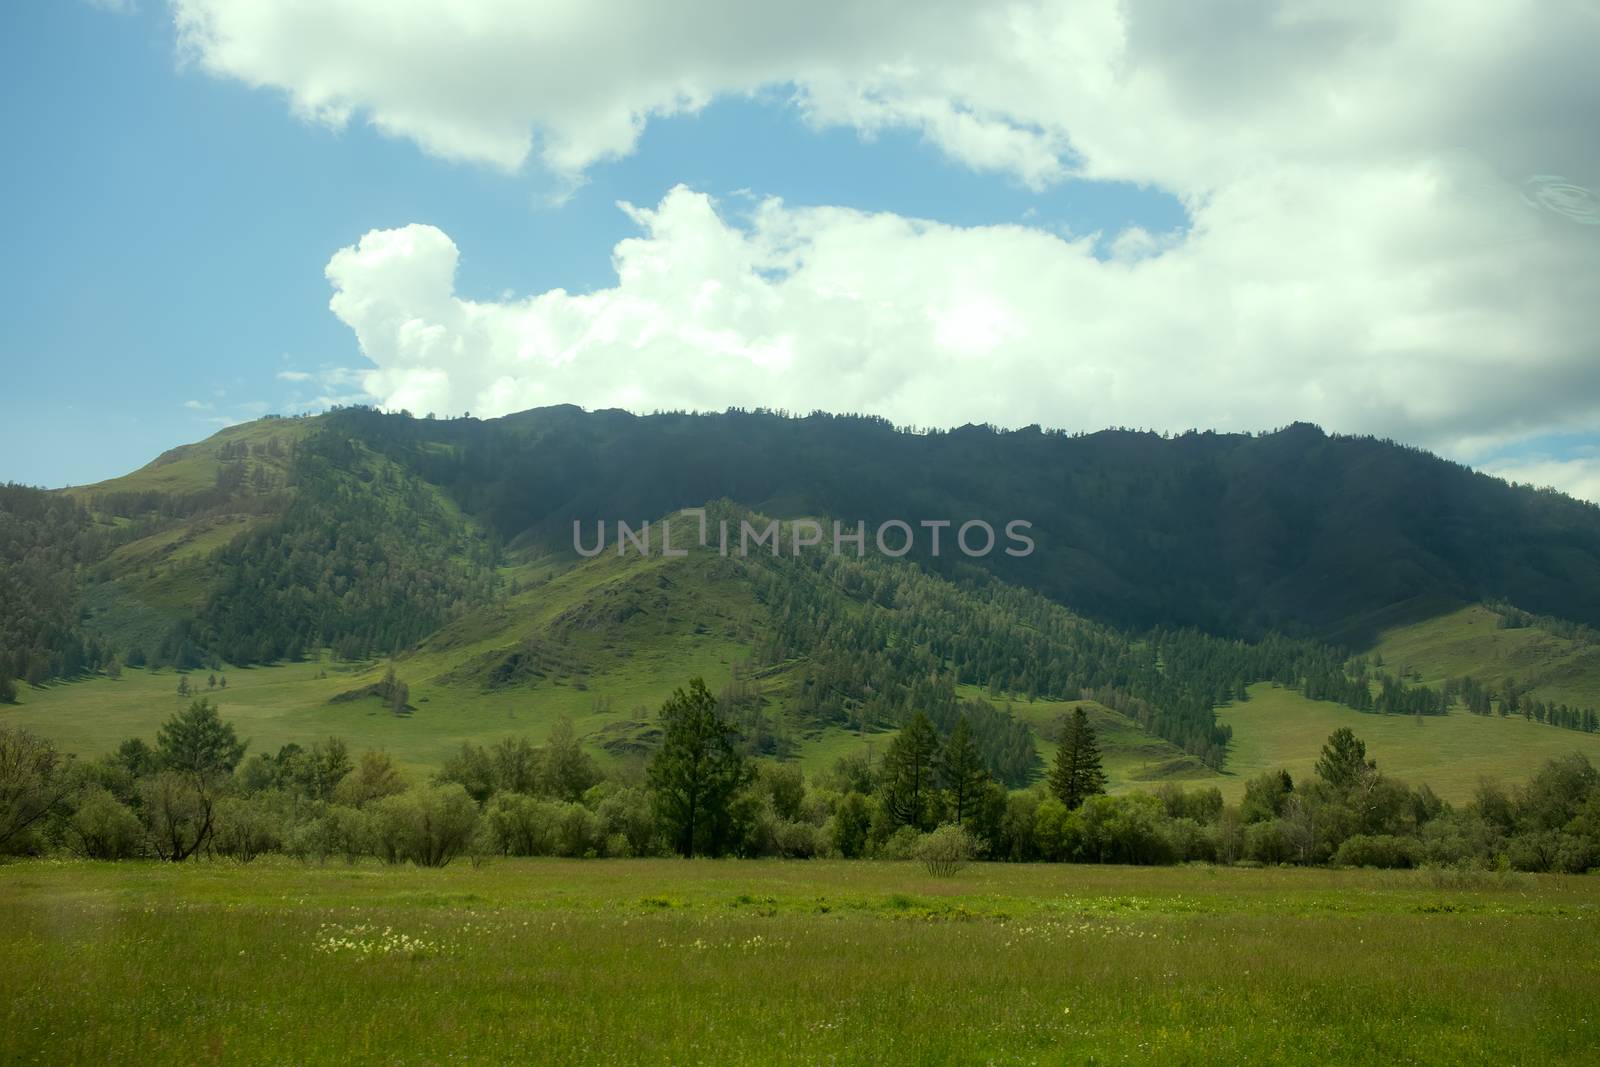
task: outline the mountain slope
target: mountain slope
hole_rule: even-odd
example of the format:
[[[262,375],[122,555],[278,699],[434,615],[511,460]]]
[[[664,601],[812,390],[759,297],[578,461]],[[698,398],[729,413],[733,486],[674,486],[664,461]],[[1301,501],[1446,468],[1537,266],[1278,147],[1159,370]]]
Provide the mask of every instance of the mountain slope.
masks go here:
[[[1257,635],[1274,629],[1334,636],[1360,646],[1375,636],[1374,615],[1397,611],[1413,620],[1481,600],[1506,600],[1528,610],[1600,626],[1600,509],[1554,493],[1514,487],[1416,450],[1371,439],[1330,437],[1305,424],[1261,436],[1196,433],[1173,438],[1122,430],[1074,436],[1031,428],[1007,433],[978,427],[922,434],[904,433],[877,419],[822,416],[794,419],[759,413],[648,416],[550,407],[494,420],[429,421],[356,410],[337,413],[334,424],[440,486],[504,538],[568,545],[572,520],[639,520],[721,497],[779,516],[826,515],[866,521],[983,518],[999,527],[1015,517],[1032,521],[1038,551],[1023,559],[993,553],[977,565],[1091,615],[1126,626],[1193,625],[1215,632]],[[932,565],[952,574],[968,562],[947,554]]]
[[[946,729],[961,714],[979,726],[992,771],[1014,785],[1038,775],[1056,717],[1086,699],[1112,735],[1133,729],[1152,748],[1123,768],[1129,778],[1209,775],[1239,748],[1213,710],[1268,680],[1320,697],[1321,712],[1419,704],[1432,716],[1451,703],[1438,693],[1407,692],[1312,637],[1335,637],[1359,653],[1381,632],[1384,668],[1438,688],[1472,670],[1537,702],[1600,697],[1600,666],[1584,623],[1600,610],[1600,508],[1505,484],[1412,450],[1298,426],[1270,435],[996,432],[980,427],[912,435],[875,419],[742,413],[650,416],[552,407],[495,420],[421,420],[358,409],[231,428],[114,481],[55,493],[8,486],[0,498],[0,671],[32,681],[142,664],[211,671],[313,658],[320,666],[272,699],[274,731],[289,721],[317,735],[330,723],[375,737],[420,730],[418,754],[432,760],[443,742],[571,714],[599,750],[627,759],[652,744],[651,708],[693,673],[708,676],[743,725],[752,752],[811,760],[868,746],[920,709]],[[1033,554],[969,557],[949,547],[935,558],[924,538],[904,561],[815,552],[726,558],[703,548],[682,560],[607,551],[587,561],[573,552],[573,522],[654,521],[682,506],[709,507],[713,519],[885,521],[1030,519]],[[391,659],[417,697],[404,724],[372,698],[331,706],[330,698],[372,685]],[[1493,615],[1517,623],[1486,638],[1467,605],[1487,597],[1518,604]],[[23,703],[74,714],[72,700],[43,694]],[[125,707],[105,723],[141,721]]]

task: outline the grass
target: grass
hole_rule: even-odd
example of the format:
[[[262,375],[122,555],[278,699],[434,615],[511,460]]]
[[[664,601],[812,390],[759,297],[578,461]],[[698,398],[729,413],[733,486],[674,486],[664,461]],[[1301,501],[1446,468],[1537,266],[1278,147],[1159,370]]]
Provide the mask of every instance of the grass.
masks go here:
[[[1019,700],[1009,705],[1014,715],[1039,732],[1080,706],[1084,708],[1102,754],[1102,765],[1107,775],[1109,791],[1116,793],[1134,790],[1150,790],[1165,781],[1177,781],[1187,785],[1217,784],[1223,777],[1172,743],[1147,733],[1134,721],[1092,700],[1054,701],[1041,699],[1033,701]],[[1039,736],[1037,744],[1046,774],[1053,761],[1058,744]],[[970,696],[982,695],[976,687],[971,688]]]
[[[1285,768],[1298,780],[1313,774],[1313,766],[1328,735],[1340,727],[1350,727],[1366,744],[1368,754],[1385,773],[1417,785],[1427,783],[1442,798],[1456,802],[1468,800],[1481,779],[1490,778],[1509,784],[1524,781],[1548,759],[1578,751],[1600,764],[1600,736],[1513,718],[1475,716],[1458,708],[1445,717],[1416,717],[1362,713],[1334,703],[1309,701],[1298,693],[1263,683],[1248,687],[1252,699],[1219,709],[1219,719],[1235,730],[1226,765],[1228,776],[1217,783],[1230,800],[1242,796],[1245,780],[1263,771]]]
[[[1533,685],[1531,696],[1541,700],[1600,709],[1600,645],[1583,646],[1536,628],[1499,629],[1500,616],[1477,604],[1419,623],[1386,630],[1375,649],[1384,658],[1384,670],[1397,674],[1408,667],[1419,673],[1425,683],[1436,686],[1447,678],[1468,675],[1497,688],[1508,676]]]
[[[293,1063],[363,1062],[758,1063],[1587,1063],[1600,1047],[1600,880],[1557,876],[1447,877],[1421,872],[980,865],[940,880],[907,863],[747,861],[511,861],[439,871],[262,860],[251,866],[25,862],[0,868],[0,1062]]]

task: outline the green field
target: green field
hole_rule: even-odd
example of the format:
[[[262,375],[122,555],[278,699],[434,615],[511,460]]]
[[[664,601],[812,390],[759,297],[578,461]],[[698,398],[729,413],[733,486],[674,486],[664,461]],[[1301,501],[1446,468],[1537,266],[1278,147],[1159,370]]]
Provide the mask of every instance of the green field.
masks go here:
[[[1366,744],[1368,754],[1384,773],[1416,785],[1427,783],[1441,797],[1456,802],[1467,801],[1483,777],[1509,784],[1525,780],[1547,760],[1576,751],[1600,764],[1600,735],[1563,729],[1515,717],[1477,716],[1456,708],[1448,716],[1424,717],[1362,713],[1334,703],[1309,701],[1298,693],[1263,683],[1249,687],[1250,701],[1224,706],[1217,715],[1235,731],[1227,759],[1227,776],[1218,782],[1225,796],[1236,801],[1242,795],[1246,779],[1267,770],[1286,769],[1298,780],[1311,776],[1322,744],[1335,729],[1349,726]]]
[[[1450,677],[1472,676],[1483,683],[1497,687],[1509,677],[1533,686],[1529,695],[1540,700],[1600,708],[1600,645],[1582,645],[1535,627],[1500,628],[1501,617],[1483,605],[1474,605],[1422,622],[1385,631],[1375,649],[1391,674],[1413,669],[1424,683],[1435,686]]]
[[[979,865],[941,880],[908,863],[744,861],[514,861],[431,870],[259,861],[253,866],[24,862],[0,866],[0,1063],[886,1063],[1592,1063],[1600,1052],[1600,881],[1584,878],[1310,870]]]

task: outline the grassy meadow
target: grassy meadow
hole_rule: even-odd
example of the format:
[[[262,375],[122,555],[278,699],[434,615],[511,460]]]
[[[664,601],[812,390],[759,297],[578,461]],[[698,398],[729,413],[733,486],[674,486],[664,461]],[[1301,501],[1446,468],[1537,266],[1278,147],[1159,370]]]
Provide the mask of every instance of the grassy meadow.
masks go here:
[[[556,1063],[1593,1063],[1600,1054],[1600,881],[1580,877],[1291,869],[1145,868],[979,864],[942,880],[909,863],[769,861],[507,861],[434,870],[372,865],[311,867],[271,858],[249,866],[27,861],[0,866],[0,1063]]]
[[[1411,669],[1426,685],[1437,686],[1449,677],[1473,676],[1480,682],[1498,687],[1507,677],[1532,686],[1528,694],[1543,701],[1600,707],[1600,646],[1580,644],[1535,627],[1501,628],[1501,617],[1484,605],[1472,605],[1423,621],[1385,631],[1374,651],[1384,659],[1385,670],[1396,673]]]
[[[1447,716],[1423,717],[1363,713],[1329,702],[1310,701],[1297,692],[1262,683],[1249,687],[1250,701],[1220,707],[1217,718],[1234,729],[1224,776],[1216,781],[1227,799],[1240,799],[1246,780],[1264,771],[1285,768],[1298,780],[1312,776],[1322,743],[1339,727],[1350,727],[1364,742],[1382,772],[1415,785],[1426,783],[1442,798],[1458,803],[1470,800],[1481,779],[1488,778],[1508,785],[1526,780],[1547,760],[1577,752],[1600,764],[1600,736],[1528,721],[1520,717],[1476,716],[1457,707]]]

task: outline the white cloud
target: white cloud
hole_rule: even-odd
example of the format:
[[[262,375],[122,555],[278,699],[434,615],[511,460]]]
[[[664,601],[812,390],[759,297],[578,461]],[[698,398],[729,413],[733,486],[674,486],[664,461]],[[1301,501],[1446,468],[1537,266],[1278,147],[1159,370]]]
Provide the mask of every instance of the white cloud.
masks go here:
[[[1573,457],[1555,458],[1545,455],[1538,455],[1522,458],[1496,460],[1485,464],[1484,469],[1509,481],[1543,487],[1551,487],[1578,498],[1600,503],[1600,451],[1590,448]]]
[[[784,88],[815,125],[917,129],[956,160],[1042,185],[1069,173],[1152,181],[1184,194],[1202,193],[1275,157],[1318,163],[1460,145],[1522,174],[1574,172],[1549,160],[1500,158],[1558,142],[1600,104],[1590,61],[1600,30],[1600,15],[1588,0],[1514,0],[1464,5],[1452,0],[1293,0],[1201,5],[1185,0],[1032,0],[995,5],[937,0],[911,5],[880,0],[824,0],[804,6],[716,2],[677,6],[642,0],[592,4],[514,0],[275,0],[171,0],[181,51],[211,73],[284,91],[300,115],[339,126],[358,116],[437,155],[516,169],[532,154],[554,170],[575,174],[597,160],[627,154],[650,118],[697,109],[718,96]],[[1566,149],[1567,163],[1596,161],[1593,137]]]
[[[212,410],[213,406],[211,403],[192,399],[184,401],[183,406],[187,409],[197,411],[205,411]]]
[[[625,206],[642,231],[614,248],[615,286],[580,296],[557,289],[520,300],[468,301],[453,290],[458,249],[445,233],[424,224],[371,233],[330,260],[331,306],[375,365],[364,387],[391,407],[496,414],[554,402],[639,408],[754,406],[872,411],[906,423],[1101,426],[1265,428],[1303,417],[1341,430],[1383,433],[1461,454],[1490,429],[1512,437],[1550,426],[1589,427],[1600,413],[1590,307],[1580,294],[1600,278],[1586,245],[1560,240],[1515,240],[1526,221],[1505,199],[1483,198],[1449,170],[1415,163],[1393,172],[1281,172],[1272,183],[1240,182],[1197,210],[1195,233],[1158,254],[1095,258],[1092,238],[1070,240],[1022,226],[962,228],[886,215],[761,203],[742,225],[701,194],[679,186],[652,210]]]
[[[128,15],[135,14],[138,10],[135,0],[84,0],[88,5],[99,10],[114,14]]]
[[[311,381],[313,377],[312,373],[295,370],[285,370],[278,372],[277,377],[280,380],[293,383],[302,383]]]
[[[1600,13],[1589,0],[1290,0],[1202,5],[1183,0],[906,4],[835,0],[806,6],[458,0],[449,6],[370,0],[173,0],[182,49],[209,72],[286,92],[297,113],[339,126],[359,117],[434,154],[515,170],[530,159],[573,178],[595,161],[631,152],[644,123],[729,94],[778,89],[817,127],[917,131],[956,161],[1039,187],[1070,176],[1151,183],[1180,197],[1192,216],[1187,236],[1129,231],[1095,244],[1026,226],[959,229],[900,217],[759,203],[747,219],[682,188],[633,213],[641,234],[616,246],[617,284],[597,292],[467,301],[453,290],[457,248],[446,234],[424,224],[370,233],[328,263],[334,307],[375,365],[363,386],[390,406],[492,414],[555,400],[639,408],[736,404],[877,411],[904,422],[1259,428],[1308,417],[1340,430],[1386,433],[1472,459],[1533,433],[1590,428],[1600,413],[1600,375],[1592,294],[1600,289],[1600,237],[1583,190],[1600,185],[1600,82],[1594,68]]]

